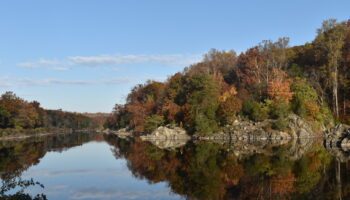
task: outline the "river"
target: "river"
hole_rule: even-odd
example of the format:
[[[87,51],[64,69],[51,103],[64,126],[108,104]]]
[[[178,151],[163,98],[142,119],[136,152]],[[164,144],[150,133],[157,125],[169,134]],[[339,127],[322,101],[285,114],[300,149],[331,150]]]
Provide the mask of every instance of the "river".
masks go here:
[[[2,184],[0,195],[0,199],[17,199],[21,196],[30,199],[45,199],[54,200],[77,199],[350,199],[350,181],[348,152],[338,149],[328,149],[324,148],[321,141],[308,140],[289,143],[259,142],[251,142],[243,141],[227,143],[221,142],[189,142],[184,146],[164,149],[149,142],[143,142],[139,138],[126,140],[115,137],[92,133],[83,133],[79,134],[55,135],[16,141],[1,141],[0,146],[0,172]]]

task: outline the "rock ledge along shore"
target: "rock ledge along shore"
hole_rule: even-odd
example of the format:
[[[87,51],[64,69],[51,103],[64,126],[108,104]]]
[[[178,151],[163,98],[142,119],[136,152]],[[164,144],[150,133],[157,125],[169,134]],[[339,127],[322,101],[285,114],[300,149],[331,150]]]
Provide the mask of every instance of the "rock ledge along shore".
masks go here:
[[[268,140],[292,140],[310,138],[322,137],[322,134],[314,132],[311,127],[309,123],[308,123],[300,117],[294,114],[287,116],[287,127],[288,131],[280,131],[267,128],[274,120],[267,120],[260,122],[255,122],[248,120],[237,120],[232,124],[225,127],[221,131],[214,134],[208,135],[210,136],[197,133],[191,136],[182,128],[168,125],[159,127],[151,133],[140,136],[142,140],[154,141],[155,140],[188,140],[192,139],[199,140],[247,140],[251,141]],[[116,131],[112,130],[105,130],[104,132],[108,134],[114,134],[122,138],[133,137],[134,135],[131,129],[127,128],[123,128]],[[350,148],[350,136],[348,140],[345,141],[349,143]]]

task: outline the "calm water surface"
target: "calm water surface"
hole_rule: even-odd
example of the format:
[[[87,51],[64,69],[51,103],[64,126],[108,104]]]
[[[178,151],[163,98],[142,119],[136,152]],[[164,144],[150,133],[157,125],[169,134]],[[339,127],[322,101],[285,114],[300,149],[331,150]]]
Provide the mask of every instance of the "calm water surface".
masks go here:
[[[324,148],[321,141],[308,140],[282,144],[267,142],[239,142],[225,143],[203,142],[189,142],[183,146],[167,142],[166,149],[163,142],[143,142],[139,139],[125,140],[112,136],[104,136],[91,133],[87,134],[63,135],[29,139],[22,141],[6,141],[0,142],[0,172],[2,184],[0,199],[4,199],[1,195],[9,195],[24,189],[22,194],[28,194],[33,197],[37,194],[45,194],[49,200],[63,199],[349,199],[350,183],[348,161],[348,152],[340,149],[328,149]],[[34,183],[27,187],[19,184],[32,179]],[[17,184],[15,188],[8,191],[3,190]]]

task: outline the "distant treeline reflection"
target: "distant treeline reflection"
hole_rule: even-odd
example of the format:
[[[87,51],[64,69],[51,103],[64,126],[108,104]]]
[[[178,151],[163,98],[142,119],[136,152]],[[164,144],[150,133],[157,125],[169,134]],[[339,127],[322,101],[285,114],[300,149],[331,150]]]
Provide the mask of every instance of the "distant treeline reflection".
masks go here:
[[[46,136],[48,137],[32,138],[21,141],[5,141],[0,143],[0,175],[1,181],[0,200],[10,200],[14,199],[29,200],[45,200],[46,196],[43,194],[39,194],[32,196],[25,193],[27,187],[40,187],[44,188],[44,185],[32,179],[28,180],[22,180],[21,176],[23,172],[30,168],[30,167],[39,163],[41,158],[44,157],[47,152],[54,151],[62,152],[70,148],[84,144],[93,140],[98,141],[103,141],[103,136],[95,133],[75,133],[77,134],[58,135]]]

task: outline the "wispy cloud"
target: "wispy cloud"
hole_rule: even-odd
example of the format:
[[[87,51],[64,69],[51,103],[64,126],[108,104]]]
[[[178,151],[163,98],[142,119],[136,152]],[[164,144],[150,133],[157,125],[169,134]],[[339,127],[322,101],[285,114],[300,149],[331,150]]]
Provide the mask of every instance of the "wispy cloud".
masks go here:
[[[37,68],[45,68],[51,70],[56,70],[60,71],[64,70],[68,70],[68,68],[66,67],[62,67],[62,62],[58,60],[54,59],[49,60],[51,59],[40,58],[38,61],[30,62],[25,62],[17,63],[17,67],[18,66],[26,68],[32,68],[30,69]]]
[[[82,67],[104,67],[125,65],[140,64],[158,64],[168,66],[186,66],[200,61],[202,57],[199,55],[175,54],[155,55],[133,54],[128,55],[124,54],[118,54],[114,55],[109,55],[87,56],[71,56],[61,60],[54,59],[50,60],[51,59],[40,58],[38,61],[17,63],[17,66],[28,68],[45,68],[51,70],[65,71],[77,66]]]
[[[0,87],[11,87],[11,84],[9,80],[11,79],[8,77],[0,77]]]
[[[56,79],[33,79],[27,78],[15,79],[5,78],[7,77],[3,78],[0,78],[0,87],[4,87],[25,86],[40,86],[61,85],[87,85],[106,84],[113,85],[128,83],[136,80],[133,79],[123,78],[106,79],[92,80],[76,80]]]
[[[107,189],[102,189],[94,187],[89,187],[91,188],[80,189],[82,190],[78,191],[71,196],[72,199],[136,199],[179,199],[179,196],[177,196],[172,193],[166,189],[158,189],[155,191],[151,189],[145,190],[129,190]]]
[[[115,169],[108,168],[104,169],[83,169],[69,170],[65,170],[53,171],[45,169],[41,169],[33,170],[29,172],[26,172],[25,175],[29,177],[33,176],[38,177],[36,176],[45,177],[55,177],[59,176],[82,175],[98,175],[100,176],[105,175],[110,176],[125,177],[129,175],[129,173],[127,169],[123,170],[119,169]]]
[[[53,68],[49,68],[49,69],[57,71],[66,71],[70,69],[71,68],[65,67],[51,67]]]
[[[89,66],[96,67],[94,66],[109,65],[119,65],[138,64],[155,63],[165,65],[186,65],[191,64],[200,60],[201,56],[197,55],[170,54],[164,55],[125,55],[120,54],[116,55],[111,55],[89,56],[79,56],[69,57],[69,61],[74,64],[78,65]]]

